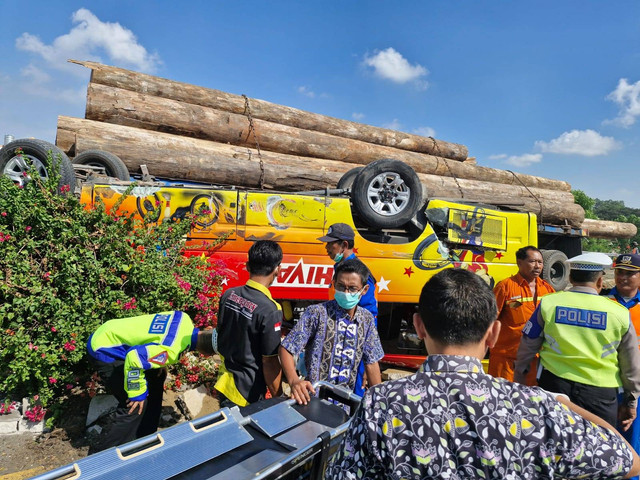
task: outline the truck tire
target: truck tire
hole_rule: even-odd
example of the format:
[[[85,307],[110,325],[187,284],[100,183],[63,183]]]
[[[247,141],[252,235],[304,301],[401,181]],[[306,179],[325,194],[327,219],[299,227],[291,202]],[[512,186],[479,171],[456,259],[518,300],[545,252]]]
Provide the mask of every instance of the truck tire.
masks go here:
[[[404,225],[410,221],[422,204],[422,186],[416,173],[410,166],[400,161],[388,159],[382,159],[373,162],[364,167],[355,177],[352,189],[352,202],[357,213],[366,224],[375,228],[395,228]]]
[[[30,177],[26,174],[30,166],[34,167],[42,179],[47,179],[52,172],[48,170],[53,167],[49,164],[48,155],[50,151],[54,166],[58,169],[60,175],[59,188],[65,185],[70,186],[72,191],[75,185],[75,175],[72,164],[68,157],[61,149],[50,143],[35,139],[19,139],[6,144],[0,151],[0,174],[6,175],[16,183],[23,186],[28,182]],[[22,155],[15,154],[17,149],[22,149]]]
[[[347,189],[351,188],[354,182],[356,176],[362,171],[363,167],[356,167],[346,172],[340,179],[337,184],[337,189]]]
[[[569,283],[569,266],[567,257],[563,252],[556,250],[542,250],[543,264],[542,278],[546,281],[557,291],[561,291],[565,289]]]
[[[73,160],[73,164],[93,166],[104,168],[107,176],[126,181],[130,180],[130,175],[126,166],[122,160],[114,154],[100,150],[87,150],[77,155]]]

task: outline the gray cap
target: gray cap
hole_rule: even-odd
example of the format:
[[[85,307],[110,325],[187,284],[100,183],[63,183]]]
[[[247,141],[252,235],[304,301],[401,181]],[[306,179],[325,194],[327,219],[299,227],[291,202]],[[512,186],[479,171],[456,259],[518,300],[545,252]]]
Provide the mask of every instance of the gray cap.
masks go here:
[[[316,239],[322,242],[331,242],[341,240],[355,240],[355,235],[354,231],[348,224],[342,223],[337,223],[330,226],[328,230],[326,235]]]

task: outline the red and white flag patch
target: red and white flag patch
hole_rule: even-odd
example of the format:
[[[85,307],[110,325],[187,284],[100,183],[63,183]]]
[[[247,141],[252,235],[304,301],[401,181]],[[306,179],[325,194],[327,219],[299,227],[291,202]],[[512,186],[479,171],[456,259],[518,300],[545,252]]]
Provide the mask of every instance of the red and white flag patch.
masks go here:
[[[281,322],[278,322],[274,324],[274,331],[280,331],[281,329]]]
[[[168,359],[168,355],[167,351],[163,351],[149,359],[149,362],[158,365],[165,365]]]

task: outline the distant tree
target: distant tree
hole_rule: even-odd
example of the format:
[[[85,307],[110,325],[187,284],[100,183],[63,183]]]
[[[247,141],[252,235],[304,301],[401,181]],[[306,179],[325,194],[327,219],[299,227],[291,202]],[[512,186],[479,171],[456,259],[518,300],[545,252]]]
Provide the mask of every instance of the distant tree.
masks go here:
[[[632,213],[629,208],[625,206],[623,201],[615,200],[603,200],[595,199],[595,204],[592,211],[598,216],[596,217],[605,220],[616,221],[617,218],[624,216],[628,213]]]
[[[594,219],[598,218],[593,209],[595,205],[596,200],[590,197],[584,192],[581,190],[571,190],[573,195],[576,203],[580,205],[584,209],[586,218]]]

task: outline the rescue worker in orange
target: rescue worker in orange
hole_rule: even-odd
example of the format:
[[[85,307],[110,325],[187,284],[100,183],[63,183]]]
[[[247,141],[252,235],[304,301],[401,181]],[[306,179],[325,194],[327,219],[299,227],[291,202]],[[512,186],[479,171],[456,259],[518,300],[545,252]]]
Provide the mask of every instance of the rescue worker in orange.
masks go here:
[[[514,381],[514,366],[522,334],[523,327],[532,315],[538,304],[541,297],[555,291],[551,285],[540,278],[543,267],[543,258],[541,253],[535,246],[524,246],[516,252],[516,258],[518,269],[518,273],[500,282],[495,286],[494,291],[498,308],[498,319],[502,325],[497,343],[490,351],[488,374],[504,378],[510,381]],[[536,365],[532,365],[526,380],[527,385],[536,385]]]
[[[609,293],[609,297],[616,301],[628,309],[636,333],[640,331],[640,255],[636,254],[622,254],[617,257],[613,265],[614,270],[615,286]],[[638,452],[640,449],[640,419],[637,415],[630,428],[625,431],[619,427],[619,430],[632,447]],[[624,406],[625,398],[619,398]],[[631,477],[636,479],[639,477]]]

